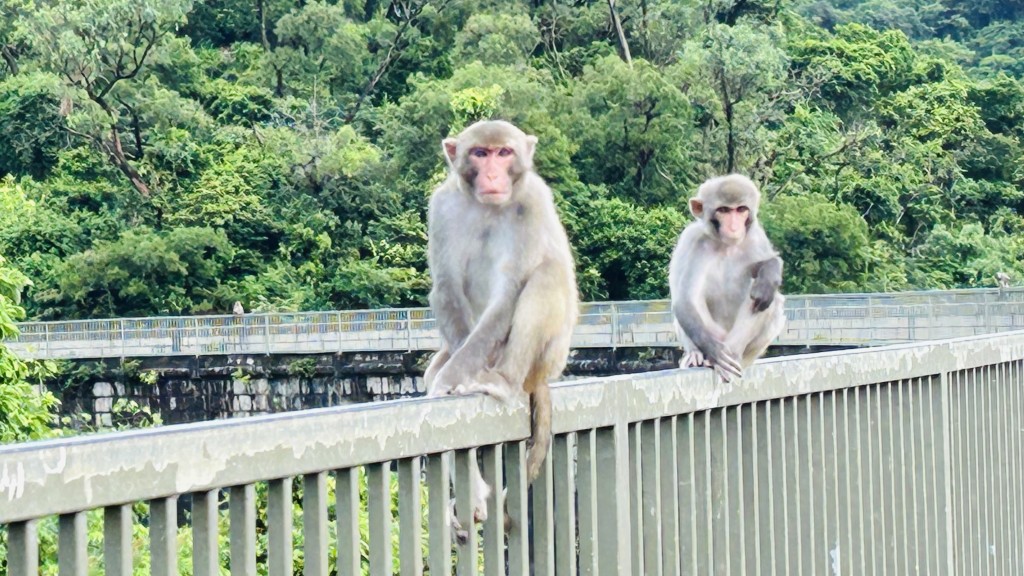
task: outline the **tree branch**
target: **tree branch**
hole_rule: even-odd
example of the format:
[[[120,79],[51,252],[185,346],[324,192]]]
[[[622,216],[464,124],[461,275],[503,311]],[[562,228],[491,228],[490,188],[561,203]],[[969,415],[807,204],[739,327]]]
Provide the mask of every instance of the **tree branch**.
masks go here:
[[[620,50],[620,54],[624,61],[632,68],[631,56],[629,47],[622,25],[621,21],[615,8],[615,0],[607,0],[611,19],[617,35]]]

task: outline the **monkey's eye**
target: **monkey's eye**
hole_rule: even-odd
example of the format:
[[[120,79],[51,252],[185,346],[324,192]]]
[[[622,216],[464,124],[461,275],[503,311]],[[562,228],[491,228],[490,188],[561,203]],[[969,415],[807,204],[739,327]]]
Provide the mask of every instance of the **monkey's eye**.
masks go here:
[[[486,157],[489,153],[487,149],[481,147],[477,147],[470,150],[470,155],[475,157],[482,158]]]
[[[727,214],[731,212],[733,208],[726,206],[720,206],[722,207],[718,207],[715,211],[716,214]]]
[[[501,157],[506,157],[511,155],[515,153],[514,152],[511,148],[504,147],[499,150],[498,155]]]
[[[749,208],[746,206],[740,206],[736,209],[740,214],[744,214],[749,213]]]

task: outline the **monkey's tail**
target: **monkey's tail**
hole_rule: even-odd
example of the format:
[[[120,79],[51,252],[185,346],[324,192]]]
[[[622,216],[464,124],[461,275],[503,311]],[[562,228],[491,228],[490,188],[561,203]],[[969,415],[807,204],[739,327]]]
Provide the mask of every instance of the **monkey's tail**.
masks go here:
[[[539,474],[549,449],[551,432],[551,402],[550,389],[547,381],[541,377],[535,383],[533,392],[530,397],[532,419],[531,426],[531,445],[527,454],[527,472],[528,482],[532,482]]]

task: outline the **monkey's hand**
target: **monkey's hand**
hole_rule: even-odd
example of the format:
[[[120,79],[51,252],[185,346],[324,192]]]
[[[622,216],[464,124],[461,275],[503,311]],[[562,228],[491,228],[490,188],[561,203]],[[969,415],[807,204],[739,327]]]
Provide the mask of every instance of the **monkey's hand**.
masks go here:
[[[681,369],[682,368],[709,366],[705,359],[703,354],[698,349],[693,349],[691,350],[687,350],[681,358],[679,364]]]
[[[720,340],[711,339],[701,347],[706,360],[714,367],[716,373],[735,376],[738,377],[742,376],[742,367],[736,358]],[[724,376],[722,379],[728,381]]]
[[[762,277],[755,279],[750,291],[750,296],[752,300],[753,312],[758,313],[767,310],[774,300],[777,287]]]

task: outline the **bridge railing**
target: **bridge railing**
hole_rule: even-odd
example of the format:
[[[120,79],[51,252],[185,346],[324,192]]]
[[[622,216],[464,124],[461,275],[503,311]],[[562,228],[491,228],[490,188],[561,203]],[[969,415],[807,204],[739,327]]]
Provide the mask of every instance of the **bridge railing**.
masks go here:
[[[206,316],[134,318],[22,323],[20,336],[7,344],[27,358],[86,358],[229,354],[274,354],[361,351],[429,350],[438,348],[437,326],[429,308],[394,309]],[[978,289],[974,290],[787,296],[787,326],[776,342],[781,345],[864,345],[949,338],[1024,328],[1024,289]],[[668,300],[583,303],[572,344],[576,348],[608,348],[642,346],[673,346],[678,344]]]
[[[421,574],[425,564],[431,574],[504,574],[577,574],[623,575],[732,574],[1023,574],[1024,562],[1024,331],[1004,334],[770,359],[756,363],[743,381],[720,385],[707,369],[678,370],[567,382],[552,387],[554,440],[542,474],[528,493],[524,476],[524,439],[530,434],[526,404],[504,405],[485,397],[404,400],[0,447],[0,525],[6,525],[6,566],[11,576],[34,576],[40,553],[39,534],[56,532],[60,574],[84,574],[87,566],[125,575],[139,564],[159,575],[176,574],[179,557],[191,559],[195,576],[219,573],[284,575],[300,564],[305,574]],[[466,526],[473,487],[467,478],[477,458],[491,483],[508,487],[491,494],[488,521],[463,544],[453,544],[448,528],[449,472],[453,471],[456,512]],[[512,520],[507,538],[502,531],[502,508]]]

